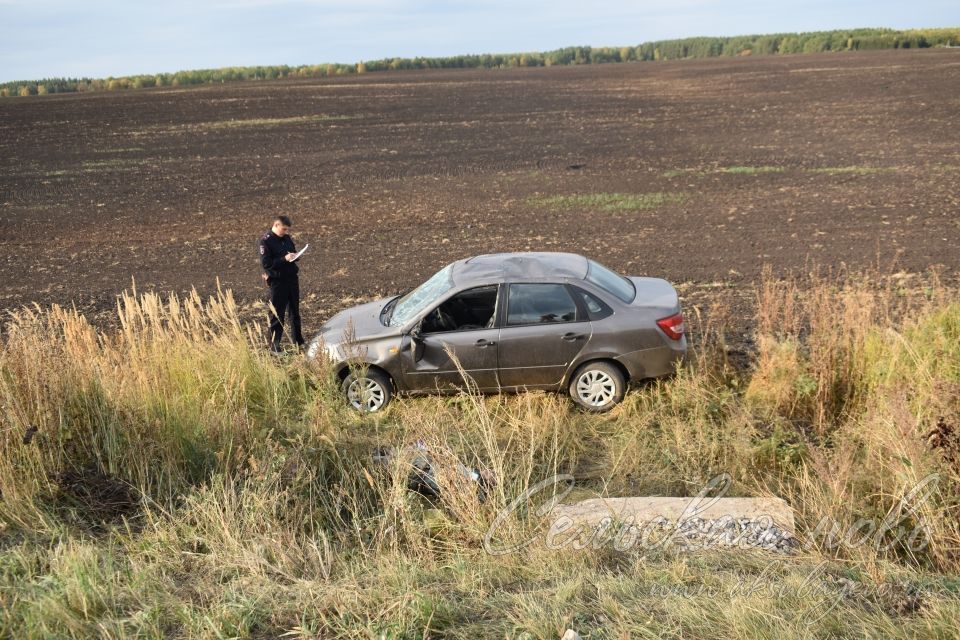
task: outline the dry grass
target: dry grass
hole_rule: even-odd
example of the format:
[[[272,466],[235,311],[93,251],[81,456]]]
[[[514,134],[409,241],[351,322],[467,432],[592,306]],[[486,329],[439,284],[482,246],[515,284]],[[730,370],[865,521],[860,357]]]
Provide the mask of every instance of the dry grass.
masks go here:
[[[318,124],[352,119],[356,116],[339,115],[311,114],[313,115],[294,116],[281,118],[262,118],[230,119],[191,123],[172,126],[168,125],[158,125],[142,128],[132,132],[133,136],[154,133],[201,132],[240,129],[266,129],[289,125]]]
[[[832,175],[867,175],[894,172],[901,169],[897,167],[845,166],[835,167],[826,167],[806,168],[775,166],[737,166],[706,168],[682,168],[667,170],[660,175],[665,178],[674,178],[683,176],[704,177],[710,174],[723,174],[756,175],[772,173],[799,172]]]
[[[117,307],[122,329],[106,334],[69,309],[24,310],[7,322],[0,358],[0,637],[558,637],[567,626],[594,637],[952,637],[960,619],[958,494],[960,482],[960,300],[936,278],[814,276],[800,280],[765,279],[758,287],[754,362],[742,371],[727,361],[729,328],[722,309],[688,310],[695,326],[693,362],[674,377],[631,391],[622,407],[602,417],[580,413],[562,396],[534,393],[512,396],[399,399],[384,415],[366,416],[347,411],[327,370],[265,355],[257,331],[240,323],[229,292],[207,301],[130,294]],[[543,543],[543,524],[530,503],[502,520],[493,541],[503,545],[535,535],[534,543],[508,555],[490,555],[483,539],[498,513],[533,485],[557,472],[577,477],[575,495],[693,494],[719,472],[731,473],[738,495],[782,495],[795,507],[806,548],[795,556],[776,558],[758,554],[681,554],[610,547],[552,550]],[[493,472],[500,480],[484,502],[453,473],[441,473],[442,498],[432,503],[405,490],[411,459],[402,454],[386,469],[371,463],[374,446],[407,444],[423,440],[448,470],[457,462]],[[887,519],[927,537],[925,546],[892,534],[879,536],[884,545],[850,544],[842,536],[852,524]],[[935,473],[931,494],[913,509],[902,500],[913,485]],[[834,520],[843,528],[839,537],[826,535]]]
[[[776,166],[732,166],[719,169],[718,171],[725,173],[739,174],[754,175],[766,173],[779,173],[784,171],[784,167]]]

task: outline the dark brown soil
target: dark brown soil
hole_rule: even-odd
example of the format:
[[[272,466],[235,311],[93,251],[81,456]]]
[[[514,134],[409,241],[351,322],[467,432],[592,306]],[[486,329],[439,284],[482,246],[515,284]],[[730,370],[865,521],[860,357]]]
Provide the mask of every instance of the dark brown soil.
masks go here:
[[[116,295],[135,279],[140,290],[214,292],[218,278],[253,313],[262,294],[255,242],[277,212],[293,216],[296,242],[312,244],[301,265],[306,329],[353,300],[412,287],[449,260],[484,252],[533,249],[579,251],[630,274],[667,277],[691,298],[715,290],[736,299],[768,264],[777,274],[819,265],[919,271],[940,263],[952,277],[960,266],[960,50],[873,52],[533,69],[386,73],[326,80],[298,80],[0,100],[0,309],[31,303],[71,303],[109,322]],[[667,193],[663,202],[646,209],[618,209],[556,196]]]

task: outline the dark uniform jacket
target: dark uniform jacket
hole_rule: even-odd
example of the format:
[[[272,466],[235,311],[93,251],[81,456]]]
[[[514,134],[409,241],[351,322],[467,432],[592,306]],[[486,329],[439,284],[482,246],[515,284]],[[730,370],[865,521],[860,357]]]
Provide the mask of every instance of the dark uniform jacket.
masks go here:
[[[268,283],[293,280],[297,278],[298,267],[296,263],[286,261],[285,257],[287,253],[295,253],[296,249],[293,241],[289,234],[283,237],[279,237],[271,230],[262,236],[259,247],[261,265],[268,278]]]

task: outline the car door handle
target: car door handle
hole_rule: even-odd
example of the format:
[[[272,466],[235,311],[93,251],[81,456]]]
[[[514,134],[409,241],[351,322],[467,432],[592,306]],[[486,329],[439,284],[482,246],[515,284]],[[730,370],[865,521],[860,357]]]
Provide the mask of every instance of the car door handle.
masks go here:
[[[583,334],[577,334],[572,332],[568,332],[561,336],[561,340],[572,342],[577,340],[583,337]]]
[[[495,346],[496,342],[483,339],[479,339],[475,344],[476,347],[481,348],[485,348],[491,346]]]

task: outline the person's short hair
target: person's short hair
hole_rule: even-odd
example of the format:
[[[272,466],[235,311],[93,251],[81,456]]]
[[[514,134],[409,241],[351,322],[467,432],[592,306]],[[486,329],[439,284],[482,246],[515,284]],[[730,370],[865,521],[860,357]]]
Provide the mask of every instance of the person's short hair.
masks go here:
[[[292,222],[289,216],[283,215],[279,215],[274,218],[274,223],[279,222],[285,226],[290,227],[292,226]]]

